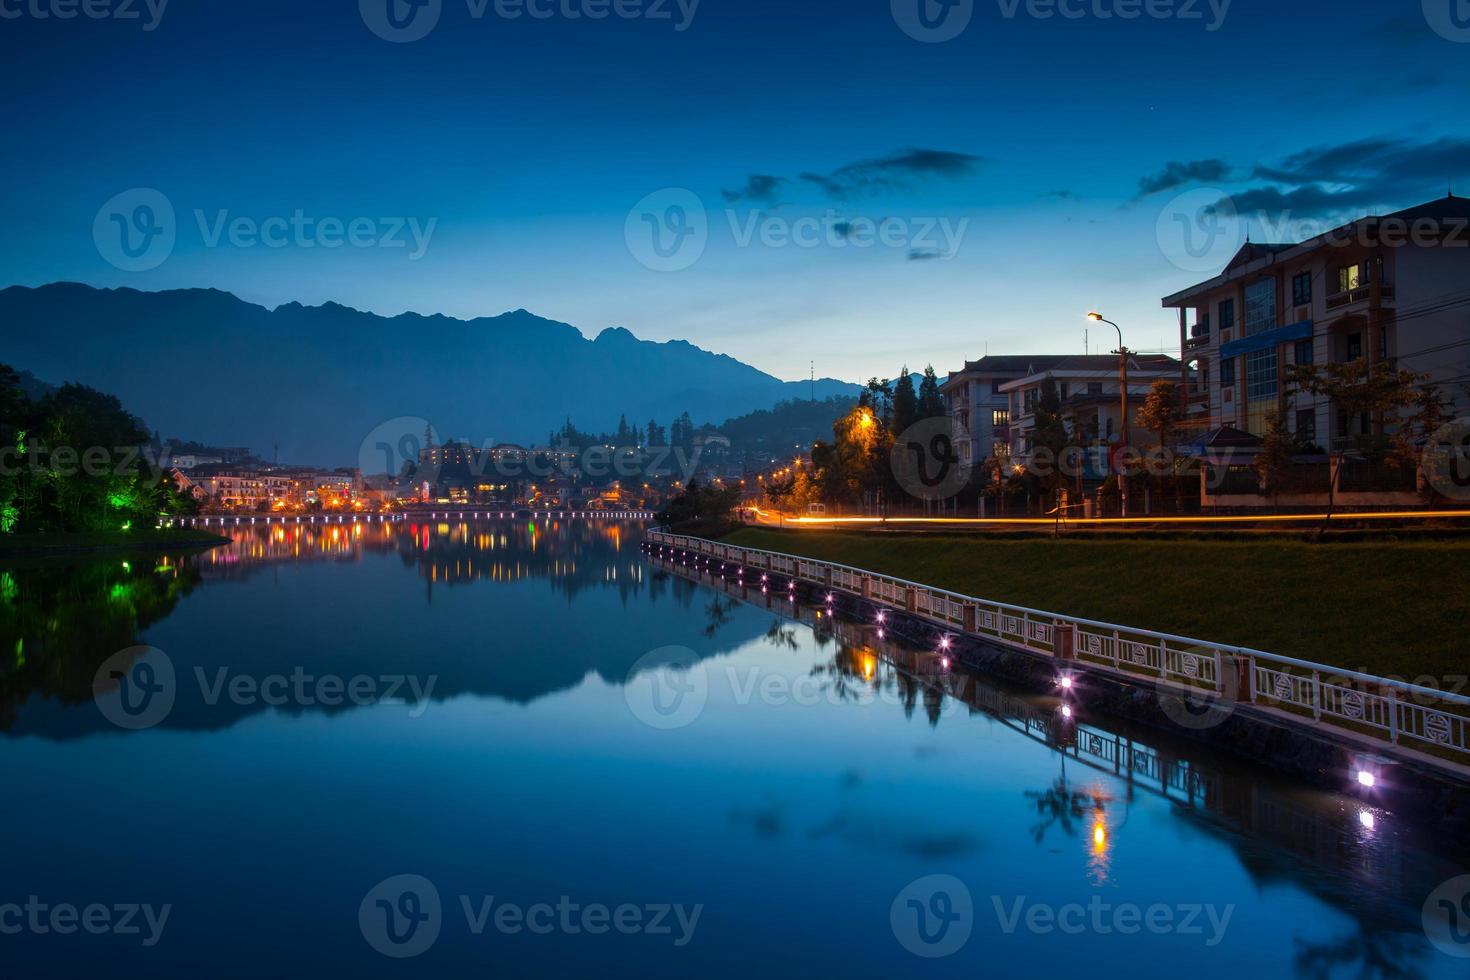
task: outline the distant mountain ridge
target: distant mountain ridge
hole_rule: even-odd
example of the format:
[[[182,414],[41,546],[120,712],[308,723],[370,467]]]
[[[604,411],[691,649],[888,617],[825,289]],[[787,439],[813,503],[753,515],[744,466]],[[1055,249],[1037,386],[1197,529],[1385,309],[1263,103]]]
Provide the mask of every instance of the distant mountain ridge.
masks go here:
[[[709,352],[680,339],[661,343],[640,340],[623,327],[608,327],[590,341],[575,327],[521,310],[469,320],[410,312],[387,318],[330,302],[311,308],[292,301],[272,310],[214,288],[147,292],[55,283],[0,290],[0,330],[6,338],[0,360],[52,383],[77,381],[115,394],[161,435],[252,447],[267,459],[277,450],[282,461],[354,465],[363,439],[379,424],[400,416],[423,417],[442,435],[475,441],[538,443],[570,417],[582,430],[613,430],[621,414],[640,427],[652,418],[664,426],[684,410],[697,422],[719,422],[787,399],[812,397],[810,382],[784,382],[726,355]],[[857,393],[859,386],[826,378],[815,385],[816,398]]]

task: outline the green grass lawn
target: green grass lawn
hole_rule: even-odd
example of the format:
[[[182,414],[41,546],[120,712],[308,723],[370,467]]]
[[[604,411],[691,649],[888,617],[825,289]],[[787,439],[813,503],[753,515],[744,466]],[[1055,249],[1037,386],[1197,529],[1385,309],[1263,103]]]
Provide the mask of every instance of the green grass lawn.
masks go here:
[[[213,546],[226,542],[227,538],[202,530],[187,528],[172,528],[166,529],[141,528],[128,531],[23,534],[0,537],[0,557],[77,554],[98,551],[152,550],[159,548],[180,548]]]
[[[1428,674],[1440,688],[1454,689],[1455,679],[1470,672],[1470,541],[1312,542],[1282,538],[1255,540],[990,538],[980,534],[963,536],[798,532],[748,528],[723,539],[729,543],[820,558],[1001,602],[1258,649],[1411,681]]]

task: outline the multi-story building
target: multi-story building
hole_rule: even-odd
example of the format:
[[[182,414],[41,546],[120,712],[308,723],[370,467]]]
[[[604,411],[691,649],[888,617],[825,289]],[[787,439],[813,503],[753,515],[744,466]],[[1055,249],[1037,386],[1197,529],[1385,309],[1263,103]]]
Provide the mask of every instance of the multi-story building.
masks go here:
[[[1008,459],[1011,454],[1010,397],[1001,390],[1006,383],[1020,379],[1061,359],[1055,355],[988,355],[976,361],[967,361],[961,370],[950,373],[940,389],[948,412],[966,434],[957,447],[961,460],[968,466],[978,466],[989,458]]]
[[[194,482],[204,490],[210,500],[223,507],[234,509],[257,509],[261,506],[289,500],[293,491],[293,481],[289,476],[250,471],[234,471],[213,473],[194,477]]]
[[[1393,425],[1393,420],[1354,417],[1323,399],[1288,390],[1286,375],[1289,365],[1366,361],[1427,374],[1463,415],[1469,401],[1463,387],[1470,378],[1470,200],[1453,196],[1383,217],[1368,217],[1298,243],[1247,243],[1218,276],[1162,299],[1164,308],[1178,309],[1187,396],[1191,410],[1207,417],[1212,428],[1227,424],[1261,436],[1270,413],[1281,412],[1300,442],[1330,449],[1345,448],[1355,439]]]
[[[1115,355],[1067,355],[1031,359],[1035,362],[1025,376],[999,384],[998,391],[1006,400],[1012,463],[1025,466],[1034,450],[1032,435],[1035,425],[1035,409],[1047,380],[1056,384],[1063,420],[1083,446],[1105,446],[1123,443],[1125,435],[1129,444],[1138,445],[1137,415],[1156,380],[1178,380],[1180,362],[1165,355],[1130,354],[1128,365],[1129,425],[1125,434],[1122,418],[1122,384],[1119,358]],[[1099,473],[1107,466],[1105,458],[1094,461]]]

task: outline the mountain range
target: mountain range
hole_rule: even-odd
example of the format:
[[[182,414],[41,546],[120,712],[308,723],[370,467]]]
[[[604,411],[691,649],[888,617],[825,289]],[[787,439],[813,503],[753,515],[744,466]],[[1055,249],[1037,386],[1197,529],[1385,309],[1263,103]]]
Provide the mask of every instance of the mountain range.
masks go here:
[[[212,288],[147,292],[56,283],[38,287],[15,286],[0,290],[0,331],[5,338],[0,360],[52,383],[79,382],[119,396],[124,405],[164,437],[252,448],[265,458],[333,466],[356,465],[364,438],[383,423],[401,417],[424,418],[441,438],[540,444],[569,417],[583,431],[612,431],[621,415],[639,427],[654,418],[663,426],[686,410],[695,423],[718,422],[786,400],[813,397],[809,381],[785,382],[733,358],[680,341],[641,341],[626,329],[611,326],[589,341],[577,328],[521,310],[468,320],[408,313],[389,318],[331,303],[310,307],[293,302],[271,309]],[[823,378],[815,383],[815,398],[856,394],[858,385]]]

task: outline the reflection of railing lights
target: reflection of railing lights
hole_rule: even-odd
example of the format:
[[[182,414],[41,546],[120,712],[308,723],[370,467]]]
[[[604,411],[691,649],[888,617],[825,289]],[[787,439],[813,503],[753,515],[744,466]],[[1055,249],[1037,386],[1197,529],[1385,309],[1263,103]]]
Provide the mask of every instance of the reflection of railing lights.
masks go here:
[[[1371,811],[1365,809],[1359,811],[1358,818],[1360,825],[1366,830],[1374,830],[1376,826],[1376,819],[1374,815]]]
[[[1071,707],[1067,705],[1063,705],[1061,709],[1062,718],[1069,719],[1072,717],[1072,711]]]
[[[1069,675],[1063,675],[1059,681],[1060,686],[1065,690],[1071,690],[1073,686],[1073,678]]]
[[[1366,770],[1359,770],[1356,775],[1356,779],[1358,784],[1366,788],[1373,788],[1376,784],[1376,777],[1373,773]]]

